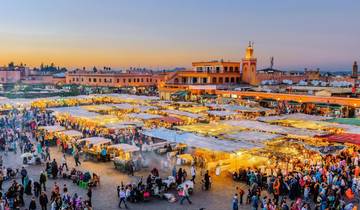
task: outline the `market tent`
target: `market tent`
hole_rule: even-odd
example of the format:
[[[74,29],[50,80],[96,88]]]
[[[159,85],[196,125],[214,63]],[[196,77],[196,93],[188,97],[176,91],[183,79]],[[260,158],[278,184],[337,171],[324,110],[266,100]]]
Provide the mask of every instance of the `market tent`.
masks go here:
[[[183,116],[195,119],[201,118],[202,116],[203,115],[188,112],[176,110],[164,110],[164,112],[170,115],[174,115]]]
[[[110,149],[114,149],[121,150],[125,152],[136,152],[140,150],[139,147],[135,146],[136,145],[124,144],[113,144],[115,145],[111,145],[107,148]]]
[[[123,103],[119,104],[112,104],[111,106],[119,110],[131,110],[135,108],[135,106],[127,103]]]
[[[141,131],[144,135],[160,139],[171,142],[185,144],[191,147],[207,149],[213,151],[231,152],[238,151],[242,149],[249,149],[254,148],[253,145],[241,142],[221,140],[211,137],[207,137],[196,135],[192,133],[184,132],[178,132],[174,130],[170,130],[165,128],[158,128],[156,129],[147,130]]]
[[[343,124],[353,125],[360,126],[360,118],[335,118],[327,121],[329,122],[333,122]]]
[[[315,137],[315,136],[327,134],[326,132],[322,131],[317,131],[298,128],[288,127],[277,125],[273,125],[262,122],[249,120],[229,120],[227,121],[221,121],[224,123],[233,126],[237,126],[242,128],[251,130],[258,131],[273,133],[287,135],[301,137]]]
[[[238,114],[236,112],[228,111],[207,111],[208,114],[212,116],[225,117],[234,115]]]
[[[144,126],[144,123],[140,121],[122,121],[114,123],[110,123],[103,125],[107,128],[114,129],[122,129],[132,127],[140,127]]]
[[[238,132],[229,134],[226,134],[222,137],[229,139],[240,141],[243,141],[259,145],[263,144],[266,140],[267,141],[281,137],[281,135],[268,133],[255,131],[240,131],[242,132]]]
[[[81,108],[82,108],[89,111],[95,112],[106,111],[114,109],[111,105],[103,104],[99,105],[95,105],[81,106]]]
[[[327,141],[336,142],[345,143],[349,143],[353,144],[360,145],[360,134],[346,134],[342,133],[344,134],[336,134],[329,136],[325,138]]]
[[[151,114],[143,113],[130,113],[132,114],[128,114],[127,117],[136,119],[147,120],[159,118],[161,118],[164,116]]]
[[[58,108],[51,108],[47,110],[49,110],[54,111],[55,114],[66,114],[71,116],[72,117],[86,118],[87,119],[94,118],[102,115],[99,114],[94,112],[90,112],[80,107],[60,107]]]
[[[335,124],[323,121],[302,120],[299,119],[282,119],[284,120],[279,120],[269,121],[269,123],[274,123],[292,127],[305,129],[316,130],[328,130],[333,128],[334,129],[338,128]]]
[[[117,116],[111,115],[99,115],[101,116],[97,116],[92,119],[94,122],[98,123],[98,124],[103,126],[107,124],[116,123],[120,121],[120,120]]]
[[[106,138],[100,137],[89,137],[91,138],[86,138],[78,140],[77,142],[86,142],[87,144],[98,145],[111,143],[111,140]]]
[[[180,107],[179,110],[182,111],[193,113],[199,113],[207,111],[209,108],[205,106],[193,106],[191,107]]]
[[[261,121],[266,122],[277,120],[291,119],[304,120],[321,121],[332,119],[332,117],[328,117],[322,116],[305,114],[301,113],[297,113],[293,114],[289,114],[273,116],[266,116],[257,118],[257,120]]]
[[[207,124],[203,123],[194,124],[190,125],[179,126],[175,127],[180,130],[188,132],[199,133],[205,135],[217,136],[222,135],[228,133],[232,133],[237,132],[243,130],[242,128],[235,126],[233,126],[219,122],[215,122],[217,123],[211,123]]]
[[[58,133],[60,134],[71,137],[82,137],[83,135],[82,133],[76,130],[64,130],[66,131],[62,131]]]
[[[136,107],[135,105],[135,108],[140,110],[140,112],[145,112],[149,110],[158,110],[158,107],[154,106],[141,105],[137,105]]]
[[[184,97],[188,95],[188,91],[178,91],[176,92],[171,94],[171,96],[176,97]]]
[[[182,122],[184,121],[176,117],[172,117],[168,116],[167,117],[163,117],[158,119],[162,122],[173,124],[183,123]]]
[[[39,129],[42,129],[47,131],[48,132],[57,132],[65,130],[67,130],[63,127],[58,125],[54,125],[52,126],[40,126]]]

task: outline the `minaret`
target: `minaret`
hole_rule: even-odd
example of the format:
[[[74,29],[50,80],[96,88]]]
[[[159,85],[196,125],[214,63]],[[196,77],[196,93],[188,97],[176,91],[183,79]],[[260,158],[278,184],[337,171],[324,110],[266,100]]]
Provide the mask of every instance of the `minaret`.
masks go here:
[[[254,56],[253,54],[254,52],[253,43],[249,42],[249,44],[247,48],[246,49],[245,58],[242,59],[242,81],[251,85],[256,85],[258,84],[256,76],[256,68],[257,60]]]
[[[352,72],[352,77],[354,78],[358,78],[358,66],[356,61],[355,60],[353,65]]]

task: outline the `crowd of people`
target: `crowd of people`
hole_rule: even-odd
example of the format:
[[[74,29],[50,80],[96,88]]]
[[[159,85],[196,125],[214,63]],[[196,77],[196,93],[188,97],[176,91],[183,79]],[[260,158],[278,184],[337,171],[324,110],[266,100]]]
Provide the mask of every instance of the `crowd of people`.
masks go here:
[[[6,168],[1,161],[2,167],[0,171],[0,210],[21,209],[27,209],[32,210],[39,209],[43,210],[47,209],[56,210],[62,209],[79,210],[88,210],[92,209],[91,196],[92,198],[92,189],[97,183],[90,177],[88,181],[88,185],[85,199],[76,193],[71,194],[65,183],[61,191],[56,181],[50,192],[47,188],[47,182],[49,178],[55,179],[66,177],[66,173],[74,182],[79,182],[80,178],[84,178],[83,173],[75,169],[69,171],[64,154],[61,164],[58,164],[54,158],[51,162],[49,146],[45,144],[45,140],[37,135],[35,131],[38,126],[45,125],[53,125],[56,121],[49,113],[41,111],[37,109],[25,110],[20,110],[15,109],[0,119],[0,148],[6,157],[10,151],[19,155],[27,153],[37,154],[40,160],[45,163],[43,171],[38,175],[30,175],[24,166],[20,169],[14,168],[9,165]],[[9,187],[5,190],[4,186],[4,182],[8,182]],[[31,201],[27,204],[25,202],[26,198]]]
[[[38,126],[49,125],[54,125],[57,121],[49,112],[32,109],[19,110],[15,109],[0,119],[0,148],[5,156],[10,152],[22,154],[27,153],[38,154],[41,162],[45,163],[43,170],[39,175],[30,175],[24,166],[20,169],[3,167],[0,171],[0,210],[28,208],[32,210],[37,209],[47,209],[49,206],[51,210],[66,209],[84,210],[92,208],[92,189],[98,184],[99,178],[96,174],[92,175],[74,168],[70,170],[67,159],[65,146],[60,144],[63,153],[60,163],[51,158],[49,146],[45,140],[45,136],[39,135],[36,131]],[[248,187],[236,187],[231,207],[235,210],[240,209],[244,206],[254,209],[272,210],[278,209],[287,210],[332,209],[347,210],[354,209],[359,202],[360,179],[359,150],[355,147],[350,146],[335,154],[323,155],[322,161],[312,162],[300,162],[295,170],[284,172],[277,168],[265,171],[257,168],[247,169],[242,169],[234,173],[234,180],[246,183]],[[145,180],[140,180],[135,184],[122,184],[117,187],[117,192],[119,199],[119,207],[128,207],[127,202],[137,202],[146,201],[151,196],[158,196],[166,199],[172,203],[179,199],[181,205],[186,201],[192,205],[190,197],[197,177],[196,168],[193,164],[188,172],[183,168],[173,167],[171,176],[164,179],[160,177],[158,169],[154,168]],[[134,143],[139,146],[152,141],[141,134],[140,130],[136,128],[105,136],[111,139],[115,143]],[[76,184],[83,182],[88,183],[86,198],[70,192],[68,186],[64,185],[61,190],[56,181],[50,190],[46,188],[48,179],[56,180],[59,178],[67,178]],[[70,128],[81,130],[85,136],[95,135],[97,131],[91,130],[78,124],[62,120],[61,125]],[[200,175],[203,190],[211,190],[211,178],[208,171]],[[79,150],[75,145],[72,153],[76,166],[81,164]],[[169,193],[172,188],[176,188],[177,196]],[[3,182],[8,182],[9,188],[3,189]],[[27,205],[25,200],[31,200]]]
[[[254,169],[240,170],[234,173],[234,179],[240,181],[245,182],[248,186],[247,195],[243,188],[237,187],[233,200],[233,210],[239,209],[243,205],[247,204],[251,205],[252,209],[262,209],[266,210],[279,209],[285,210],[289,209],[294,210],[305,210],[314,209],[321,210],[330,209],[349,210],[354,208],[359,202],[360,178],[359,157],[359,151],[356,147],[346,149],[335,155],[330,154],[323,157],[322,161],[307,163],[301,165],[301,170],[284,173],[278,169],[270,170],[265,172],[258,169]]]

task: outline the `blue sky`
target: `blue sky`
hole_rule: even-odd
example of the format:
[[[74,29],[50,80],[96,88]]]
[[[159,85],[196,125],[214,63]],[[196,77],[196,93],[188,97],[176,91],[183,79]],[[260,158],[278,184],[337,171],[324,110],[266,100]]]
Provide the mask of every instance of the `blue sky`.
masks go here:
[[[218,59],[231,60],[240,60],[244,55],[245,48],[249,40],[255,41],[255,53],[258,58],[259,68],[268,66],[270,56],[275,56],[275,67],[288,69],[319,68],[326,70],[349,70],[354,60],[360,61],[360,1],[356,0],[302,0],[272,1],[260,0],[256,1],[226,0],[87,0],[33,0],[29,1],[11,0],[0,0],[1,15],[0,28],[0,64],[5,64],[10,61],[23,62],[33,66],[51,62],[69,67],[94,66],[112,66],[116,68],[131,66],[142,66],[156,68],[183,66],[190,66],[192,61],[201,61]]]

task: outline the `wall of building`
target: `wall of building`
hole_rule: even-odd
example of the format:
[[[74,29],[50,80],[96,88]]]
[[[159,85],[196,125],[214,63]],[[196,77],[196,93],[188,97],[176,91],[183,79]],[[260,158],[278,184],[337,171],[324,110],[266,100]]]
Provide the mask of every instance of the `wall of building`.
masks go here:
[[[0,84],[12,83],[16,83],[20,82],[21,78],[21,71],[16,71],[16,70],[14,71],[0,70]]]

